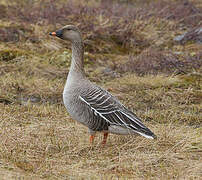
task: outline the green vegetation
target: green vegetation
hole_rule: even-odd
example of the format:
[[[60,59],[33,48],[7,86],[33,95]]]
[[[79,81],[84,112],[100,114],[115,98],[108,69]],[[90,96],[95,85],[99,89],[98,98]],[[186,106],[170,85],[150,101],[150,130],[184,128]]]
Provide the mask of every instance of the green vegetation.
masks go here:
[[[103,0],[98,1],[92,0],[82,2],[61,0],[57,1],[49,0],[19,0],[7,1],[1,0],[0,5],[0,162],[0,179],[14,179],[18,178],[31,179],[123,179],[200,179],[201,175],[202,147],[202,110],[202,36],[201,31],[197,31],[202,25],[202,1],[187,0],[158,0],[154,1],[146,0],[115,0],[111,1]],[[62,98],[62,92],[70,64],[71,56],[70,44],[49,36],[48,33],[67,24],[73,24],[78,25],[84,35],[85,51],[85,67],[88,78],[103,87],[119,98],[121,102],[135,112],[158,137],[156,141],[149,140],[142,137],[110,135],[109,140],[105,147],[101,149],[102,134],[98,134],[94,145],[90,147],[88,129],[70,118],[63,105]]]

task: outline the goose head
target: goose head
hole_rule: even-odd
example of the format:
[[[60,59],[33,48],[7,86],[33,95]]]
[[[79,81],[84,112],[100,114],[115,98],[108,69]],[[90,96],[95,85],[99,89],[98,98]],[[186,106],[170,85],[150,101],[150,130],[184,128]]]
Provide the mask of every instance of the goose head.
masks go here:
[[[56,36],[61,39],[66,40],[73,42],[81,42],[82,40],[81,34],[79,30],[76,26],[72,25],[67,25],[62,28],[54,32],[50,32],[49,35],[54,36]]]

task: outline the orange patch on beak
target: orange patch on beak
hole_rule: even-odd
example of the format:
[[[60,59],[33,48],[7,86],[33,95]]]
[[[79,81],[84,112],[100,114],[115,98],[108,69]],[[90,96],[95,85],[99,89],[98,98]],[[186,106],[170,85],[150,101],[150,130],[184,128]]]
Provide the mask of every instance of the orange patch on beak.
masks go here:
[[[50,32],[49,35],[56,36],[56,32]]]

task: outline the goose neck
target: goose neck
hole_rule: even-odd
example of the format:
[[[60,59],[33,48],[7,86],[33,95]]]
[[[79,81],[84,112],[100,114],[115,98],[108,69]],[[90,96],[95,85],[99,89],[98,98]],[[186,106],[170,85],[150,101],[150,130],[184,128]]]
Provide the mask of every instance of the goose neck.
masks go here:
[[[83,60],[84,52],[83,42],[73,42],[72,45],[72,58],[70,70],[70,73],[74,73],[72,72],[84,74],[84,64]]]

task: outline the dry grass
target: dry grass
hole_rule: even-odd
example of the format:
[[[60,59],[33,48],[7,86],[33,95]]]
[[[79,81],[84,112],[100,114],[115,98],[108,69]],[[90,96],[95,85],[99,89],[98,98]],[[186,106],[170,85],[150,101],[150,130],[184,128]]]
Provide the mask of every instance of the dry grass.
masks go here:
[[[0,3],[0,127],[0,179],[123,179],[201,179],[202,175],[202,130],[201,126],[202,106],[201,101],[202,97],[201,86],[202,75],[201,44],[195,41],[196,37],[192,30],[201,26],[201,15],[202,1],[153,1],[133,0],[124,2],[116,0],[111,3],[91,0],[86,4],[74,3],[61,0],[57,2],[52,0],[38,1],[17,0],[10,2],[4,1]],[[70,63],[71,55],[68,44],[48,37],[47,33],[65,24],[73,22],[80,27],[84,33],[86,49],[85,57],[86,71],[90,79],[107,89],[116,96],[128,107],[133,110],[158,137],[156,141],[149,140],[142,137],[110,135],[108,142],[104,148],[101,147],[102,135],[98,133],[93,147],[89,145],[89,137],[87,129],[70,118],[63,105],[61,96]],[[189,31],[187,40],[182,43],[174,42],[174,37]],[[31,6],[33,11],[27,11]],[[137,3],[135,6],[129,3]]]
[[[1,142],[0,147],[2,163],[0,167],[13,173],[20,173],[15,177],[22,177],[28,175],[34,177],[34,174],[41,178],[86,178],[94,178],[98,177],[107,178],[117,177],[151,179],[167,179],[180,178],[195,179],[201,176],[201,128],[196,129],[183,125],[178,125],[171,123],[160,124],[160,123],[152,125],[148,123],[153,131],[157,134],[159,140],[155,141],[148,140],[141,137],[121,136],[111,135],[105,148],[101,148],[99,144],[101,137],[99,134],[93,147],[89,147],[87,129],[73,121],[67,115],[65,109],[61,106],[50,105],[44,106],[33,106],[35,105],[21,106],[11,105],[9,106],[1,105]]]
[[[9,177],[21,177],[32,176],[38,178],[56,178],[61,179],[70,178],[89,178],[96,179],[97,177],[104,178],[114,178],[159,179],[199,179],[201,175],[201,151],[202,145],[200,121],[201,107],[200,102],[195,100],[195,104],[190,102],[194,99],[195,92],[189,87],[180,88],[185,81],[182,77],[166,77],[162,75],[158,76],[139,77],[129,75],[106,84],[105,87],[109,87],[112,92],[118,96],[122,95],[122,101],[126,103],[129,107],[139,109],[136,114],[149,121],[145,123],[158,135],[158,140],[154,141],[148,140],[141,137],[111,135],[105,148],[102,148],[100,144],[102,136],[98,134],[95,143],[92,147],[89,145],[87,129],[81,125],[70,119],[63,105],[46,103],[41,105],[37,104],[27,103],[25,105],[15,104],[6,105],[0,103],[1,113],[0,115],[1,137],[0,149],[2,162],[0,167],[9,172]],[[2,176],[8,179],[8,175],[2,172]]]

